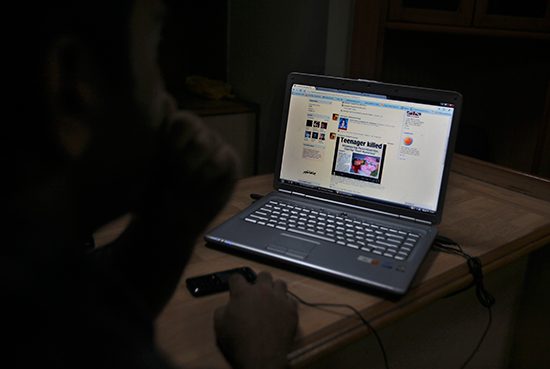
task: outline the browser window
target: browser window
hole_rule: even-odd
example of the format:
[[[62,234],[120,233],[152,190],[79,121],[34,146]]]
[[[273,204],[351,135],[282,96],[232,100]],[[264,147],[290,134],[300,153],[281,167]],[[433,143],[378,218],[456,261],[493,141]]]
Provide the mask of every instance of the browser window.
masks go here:
[[[315,87],[295,84],[292,90],[281,170],[281,180],[289,182],[302,184],[326,191],[340,193],[389,203],[424,212],[435,212],[437,203],[454,109],[451,104],[398,100],[391,97],[358,92],[333,89],[319,89]]]

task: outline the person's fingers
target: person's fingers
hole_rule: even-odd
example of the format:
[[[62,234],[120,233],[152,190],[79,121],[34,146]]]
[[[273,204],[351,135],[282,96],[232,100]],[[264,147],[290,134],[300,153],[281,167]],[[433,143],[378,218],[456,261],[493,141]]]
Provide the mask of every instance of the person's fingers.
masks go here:
[[[218,326],[222,319],[225,313],[226,307],[226,305],[219,307],[215,310],[214,317],[215,327]]]
[[[238,157],[234,149],[225,142],[218,132],[208,128],[198,116],[186,111],[179,111],[171,116],[171,121],[170,136],[175,139],[174,146],[179,148],[179,157],[181,161],[190,172],[196,172],[201,171],[201,175],[209,179],[213,179],[225,174],[228,171],[232,173],[236,180],[240,175],[240,165]]]
[[[288,290],[287,286],[285,282],[281,280],[277,280],[273,282],[273,288],[275,295],[282,298],[287,296],[287,290]]]
[[[229,278],[228,282],[230,293],[230,298],[234,298],[240,295],[244,289],[248,286],[248,282],[246,280],[241,274],[235,273]]]
[[[262,271],[258,276],[255,284],[261,286],[268,286],[272,288],[273,280],[273,279],[272,275],[268,272]]]
[[[198,117],[191,113],[186,111],[175,111],[169,118],[169,139],[173,140],[174,147],[183,147],[187,146],[188,142],[195,138],[202,129],[202,123]]]
[[[178,107],[177,102],[173,96],[169,93],[168,92],[164,92],[162,96],[165,113],[166,117],[170,117],[178,111]]]
[[[225,305],[216,309],[214,313],[214,317],[213,321],[214,325],[214,329],[216,336],[218,345],[221,349],[223,347],[219,344],[221,344],[220,337],[223,337],[226,333],[224,327],[224,319],[226,311],[227,305]]]

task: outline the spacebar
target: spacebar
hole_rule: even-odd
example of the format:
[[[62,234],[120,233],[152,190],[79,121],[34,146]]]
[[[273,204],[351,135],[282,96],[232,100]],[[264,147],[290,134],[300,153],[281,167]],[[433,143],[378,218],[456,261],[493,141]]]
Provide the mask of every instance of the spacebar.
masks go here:
[[[299,230],[295,228],[288,228],[287,231],[288,231],[304,235],[319,239],[331,242],[335,242],[336,241],[332,238],[314,233],[312,233],[304,231]]]

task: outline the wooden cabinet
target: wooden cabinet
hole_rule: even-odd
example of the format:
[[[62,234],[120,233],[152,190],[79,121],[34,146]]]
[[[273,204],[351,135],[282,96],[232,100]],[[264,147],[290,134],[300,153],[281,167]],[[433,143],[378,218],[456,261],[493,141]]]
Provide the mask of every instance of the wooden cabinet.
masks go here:
[[[388,19],[392,21],[464,26],[539,31],[548,31],[550,26],[549,0],[531,0],[527,1],[517,0],[449,0],[445,1],[435,0],[390,0],[389,6]]]
[[[459,91],[465,97],[457,144],[457,152],[529,173],[550,177],[550,0],[521,1],[513,0],[451,0],[447,1],[427,0],[356,0],[350,73],[351,77]]]
[[[515,0],[477,0],[473,21],[473,24],[478,27],[501,28],[510,29],[548,32],[550,29],[550,1],[546,0],[531,0],[527,1]]]
[[[432,24],[461,25],[470,25],[474,8],[474,0],[454,0],[444,1],[410,0],[397,0],[390,3],[388,19],[394,21],[415,22],[419,23]]]

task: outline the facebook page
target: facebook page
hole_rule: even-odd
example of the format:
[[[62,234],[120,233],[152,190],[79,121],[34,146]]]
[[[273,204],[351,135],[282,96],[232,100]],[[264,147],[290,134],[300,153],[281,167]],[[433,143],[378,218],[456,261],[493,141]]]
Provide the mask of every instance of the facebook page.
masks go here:
[[[394,100],[390,97],[341,90],[323,89],[301,85],[294,85],[292,90],[281,170],[281,180],[339,193],[377,200],[425,212],[436,211],[453,111],[452,107]]]

